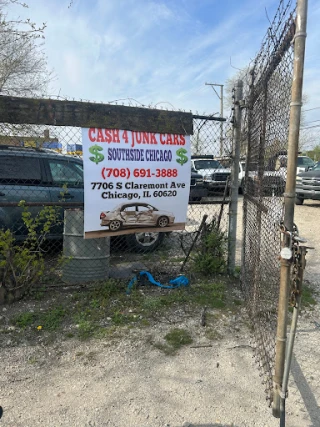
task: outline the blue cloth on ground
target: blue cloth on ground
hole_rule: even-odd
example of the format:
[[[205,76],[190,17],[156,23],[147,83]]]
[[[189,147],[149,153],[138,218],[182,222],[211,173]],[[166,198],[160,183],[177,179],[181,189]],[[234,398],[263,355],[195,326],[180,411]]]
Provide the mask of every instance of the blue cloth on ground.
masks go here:
[[[164,285],[159,282],[156,281],[151,274],[147,271],[140,271],[139,275],[141,276],[145,276],[148,278],[149,282],[159,287],[166,289],[172,289],[177,288],[183,286],[188,286],[189,282],[188,278],[185,276],[179,276],[175,279],[171,279],[169,282],[170,285]],[[126,293],[129,294],[133,286],[138,280],[137,276],[134,276],[129,283],[127,289]]]

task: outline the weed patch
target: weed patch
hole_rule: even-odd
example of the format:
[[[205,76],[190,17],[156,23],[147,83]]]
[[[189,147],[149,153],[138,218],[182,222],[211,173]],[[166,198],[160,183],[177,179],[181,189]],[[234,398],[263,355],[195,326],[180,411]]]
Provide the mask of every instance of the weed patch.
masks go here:
[[[37,319],[39,323],[44,329],[53,331],[58,329],[66,315],[66,311],[61,305],[57,307],[49,310],[45,313],[43,315],[39,315]]]
[[[168,333],[164,337],[168,344],[172,346],[173,348],[178,349],[185,345],[191,344],[193,340],[190,334],[187,330],[176,328],[174,328]]]
[[[86,290],[71,294],[64,294],[60,299],[55,292],[52,300],[39,301],[35,298],[31,312],[22,312],[11,319],[17,330],[15,339],[19,339],[21,333],[30,341],[38,340],[39,334],[43,334],[43,339],[49,342],[55,342],[59,333],[62,339],[75,338],[82,340],[87,340],[93,338],[112,340],[121,336],[124,330],[137,327],[144,328],[160,321],[175,323],[176,318],[198,312],[205,307],[209,309],[214,309],[219,313],[227,308],[230,302],[235,307],[234,298],[227,298],[227,285],[221,280],[217,282],[204,280],[200,283],[194,283],[187,287],[168,290],[138,286],[132,290],[129,297],[126,293],[126,283],[110,280],[98,288]],[[175,330],[160,342],[153,344],[168,354],[173,354],[191,338],[179,330]]]
[[[318,303],[314,297],[318,293],[312,288],[311,287],[304,284],[302,288],[302,305],[309,308],[312,307]]]
[[[94,324],[91,322],[86,320],[82,320],[78,325],[78,336],[80,340],[86,340],[92,337],[95,329]]]
[[[174,328],[168,332],[164,337],[164,342],[154,341],[151,336],[147,337],[147,342],[155,348],[161,351],[167,355],[175,355],[179,349],[183,347],[192,343],[193,341],[191,335],[187,330],[179,328]]]
[[[226,287],[224,283],[213,283],[207,282],[209,283],[203,283],[197,288],[197,292],[194,293],[193,298],[195,303],[201,306],[206,306],[212,308],[222,308],[226,307]]]
[[[30,326],[34,323],[35,319],[35,314],[30,312],[26,312],[20,314],[13,319],[12,323],[22,329],[24,329],[29,326]]]

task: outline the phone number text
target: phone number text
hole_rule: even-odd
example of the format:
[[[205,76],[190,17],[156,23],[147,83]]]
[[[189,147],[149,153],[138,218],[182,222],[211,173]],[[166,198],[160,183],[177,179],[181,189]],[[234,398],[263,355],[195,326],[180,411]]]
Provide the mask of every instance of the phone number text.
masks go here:
[[[128,179],[132,176],[136,178],[149,178],[153,177],[158,178],[174,178],[178,177],[178,169],[155,169],[155,171],[150,169],[138,168],[131,170],[128,168],[107,168],[103,167],[101,173],[103,179],[111,178],[123,178]]]

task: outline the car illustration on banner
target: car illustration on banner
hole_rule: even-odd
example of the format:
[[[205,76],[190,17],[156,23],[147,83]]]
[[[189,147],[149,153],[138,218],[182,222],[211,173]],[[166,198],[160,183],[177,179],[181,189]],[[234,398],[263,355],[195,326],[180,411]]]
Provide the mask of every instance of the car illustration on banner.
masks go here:
[[[110,231],[115,232],[122,228],[148,227],[149,226],[163,228],[174,224],[175,217],[174,217],[173,213],[157,209],[156,207],[146,203],[126,203],[118,206],[111,211],[104,211],[100,213],[101,226],[108,226]]]

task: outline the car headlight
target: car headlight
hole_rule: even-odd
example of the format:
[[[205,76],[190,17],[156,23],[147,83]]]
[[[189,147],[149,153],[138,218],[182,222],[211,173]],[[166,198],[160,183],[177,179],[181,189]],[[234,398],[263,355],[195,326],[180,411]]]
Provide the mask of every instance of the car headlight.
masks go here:
[[[298,176],[296,176],[296,182],[301,182],[302,181],[302,177]]]

